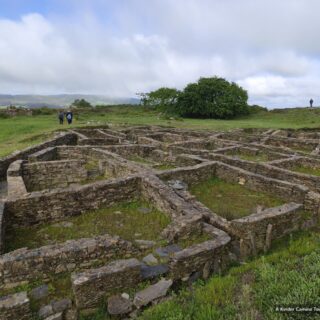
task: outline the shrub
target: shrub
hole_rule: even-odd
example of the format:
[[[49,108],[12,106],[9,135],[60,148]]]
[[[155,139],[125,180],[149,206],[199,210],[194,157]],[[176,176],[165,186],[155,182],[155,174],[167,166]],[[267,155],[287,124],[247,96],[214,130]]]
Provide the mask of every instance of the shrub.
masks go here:
[[[188,84],[181,94],[179,94],[175,108],[178,114],[186,117],[207,118],[228,119],[233,118],[239,115],[249,114],[249,108],[247,104],[248,97],[247,92],[235,83],[226,81],[225,79],[217,77],[213,77],[211,78],[200,78],[198,82]]]

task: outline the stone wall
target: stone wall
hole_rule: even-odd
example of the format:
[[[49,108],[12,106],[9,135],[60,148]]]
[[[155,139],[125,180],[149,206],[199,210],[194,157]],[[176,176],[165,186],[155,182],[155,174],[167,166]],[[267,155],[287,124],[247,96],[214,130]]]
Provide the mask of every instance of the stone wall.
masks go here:
[[[231,239],[228,234],[211,226],[207,225],[210,229],[209,230],[214,234],[215,239],[203,242],[204,243],[197,244],[180,251],[173,254],[169,261],[169,265],[170,273],[173,279],[180,279],[191,275],[192,273],[201,271],[203,276],[206,278],[205,273],[210,274],[219,272],[223,270],[227,267],[229,259],[229,244]]]
[[[52,275],[73,271],[77,269],[86,269],[93,265],[109,262],[120,257],[131,257],[139,252],[130,242],[123,240],[118,237],[113,237],[109,235],[103,235],[88,239],[86,238],[75,240],[70,240],[64,243],[53,245],[44,246],[36,249],[32,249],[22,248],[0,256],[0,287],[10,287],[18,285],[23,282],[38,279],[47,279]]]
[[[276,136],[269,136],[265,141],[266,144],[270,144],[271,145],[284,147],[295,148],[308,151],[311,151],[317,147],[319,143],[319,141],[310,139],[311,140],[303,139],[291,138]]]
[[[320,177],[307,174],[305,174],[284,169],[281,167],[287,167],[291,166],[295,162],[292,158],[288,159],[281,160],[277,160],[267,163],[260,163],[238,159],[234,159],[223,155],[211,154],[208,158],[215,160],[221,161],[230,165],[238,167],[251,172],[271,178],[279,180],[286,181],[296,184],[301,184],[306,186],[314,191],[320,191]],[[277,166],[279,162],[280,166],[278,168]],[[310,159],[311,161],[314,159]]]
[[[23,166],[22,174],[26,187],[29,192],[42,190],[45,189],[51,189],[68,187],[71,183],[78,183],[84,181],[87,177],[87,171],[85,167],[85,161],[81,160],[64,160],[60,161],[50,161],[29,163],[25,163]]]
[[[210,177],[215,175],[216,167],[216,162],[206,162],[198,165],[174,169],[161,172],[156,175],[163,180],[181,180],[188,184],[191,184],[202,181]]]
[[[249,189],[256,191],[266,192],[273,195],[289,201],[295,201],[299,203],[303,203],[306,194],[309,190],[305,187],[301,185],[291,183],[270,178],[257,174],[219,162],[217,162],[215,175],[219,178],[228,182],[239,183],[243,185]]]
[[[27,194],[27,191],[25,183],[22,177],[22,168],[24,160],[17,160],[10,164],[10,165],[7,172],[7,195],[8,199],[13,199],[18,198]]]
[[[13,154],[4,158],[0,159],[0,180],[5,179],[7,172],[6,172],[10,164],[15,161],[19,159],[27,159],[28,156],[36,152],[46,148],[55,146],[60,145],[75,145],[77,142],[77,137],[75,134],[71,133],[62,133],[59,137],[52,139],[32,147],[30,147],[19,152]]]
[[[50,161],[55,160],[59,160],[58,157],[57,147],[50,147],[45,149],[44,149],[37,152],[29,156],[28,157],[28,162]]]
[[[102,181],[96,182],[90,185],[78,186],[71,187],[64,189],[57,189],[46,192],[34,192],[14,201],[8,200],[6,204],[5,216],[8,218],[8,223],[13,227],[31,226],[36,224],[61,221],[67,217],[78,215],[87,211],[96,209],[105,206],[109,206],[121,201],[129,201],[138,196],[140,188],[140,178],[134,176],[126,178],[110,181]]]
[[[108,294],[131,288],[135,288],[142,280],[141,275],[141,263],[136,259],[130,259],[126,260],[121,260],[115,261],[103,267],[96,269],[92,269],[85,272],[73,274],[72,277],[72,285],[77,307],[80,309],[89,309],[98,307],[106,294]]]
[[[2,254],[4,248],[5,230],[5,226],[6,222],[5,222],[4,218],[5,202],[1,202],[0,200],[0,254]]]
[[[233,220],[230,223],[229,233],[240,239],[240,250],[242,257],[247,256],[252,254],[256,254],[261,251],[266,251],[270,249],[272,241],[280,238],[294,231],[301,229],[304,222],[308,219],[305,212],[304,212],[302,204],[290,203],[278,207],[269,208],[259,213],[242,218]]]
[[[0,320],[28,320],[32,319],[32,316],[30,306],[30,302],[26,292],[20,292],[22,293],[18,293],[3,297],[0,298]]]

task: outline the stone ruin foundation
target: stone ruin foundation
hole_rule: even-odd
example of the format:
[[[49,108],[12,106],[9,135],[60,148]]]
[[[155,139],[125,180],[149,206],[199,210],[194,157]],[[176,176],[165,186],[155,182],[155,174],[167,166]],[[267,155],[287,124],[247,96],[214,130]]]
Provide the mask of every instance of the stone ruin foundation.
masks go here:
[[[320,176],[299,172],[295,168],[300,166],[315,170],[320,169],[319,146],[320,132],[309,130],[236,130],[228,132],[195,131],[151,126],[131,127],[111,127],[79,129],[57,134],[55,138],[0,160],[0,251],[0,320],[32,319],[36,316],[45,320],[61,319],[69,320],[78,319],[80,314],[88,315],[105,304],[110,315],[135,318],[143,308],[165,296],[168,291],[186,282],[191,282],[199,278],[207,279],[211,274],[227,271],[230,264],[269,250],[275,240],[295,231],[312,227],[318,222],[320,198]],[[86,216],[91,211],[107,208],[137,199],[142,200],[168,219],[168,224],[159,233],[159,241],[138,238],[129,240],[107,231],[84,238],[75,238],[38,247],[21,247],[11,250],[8,235],[17,233],[20,227],[33,232],[33,228],[55,224],[68,225],[70,219]],[[268,208],[257,207],[254,212],[240,218],[228,219],[211,210],[198,200],[190,191],[191,185],[205,181],[210,177],[214,177],[226,183],[235,184],[254,192],[264,192],[281,199],[282,205]],[[48,301],[50,283],[62,277],[68,282],[69,295]],[[149,208],[139,208],[144,214],[148,214]]]

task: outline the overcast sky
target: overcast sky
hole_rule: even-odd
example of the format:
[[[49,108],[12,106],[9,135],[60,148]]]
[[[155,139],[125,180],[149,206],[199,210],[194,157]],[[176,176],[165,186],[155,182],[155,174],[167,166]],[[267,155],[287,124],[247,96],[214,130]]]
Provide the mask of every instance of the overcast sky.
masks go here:
[[[236,82],[248,90],[250,102],[272,107],[305,106],[312,96],[316,105],[320,105],[320,41],[319,37],[320,23],[320,0],[314,0],[33,0],[0,0],[0,93],[25,94],[89,93],[121,97],[133,97],[136,92],[145,92],[162,86],[182,88],[188,83],[196,81],[201,77],[217,75]]]

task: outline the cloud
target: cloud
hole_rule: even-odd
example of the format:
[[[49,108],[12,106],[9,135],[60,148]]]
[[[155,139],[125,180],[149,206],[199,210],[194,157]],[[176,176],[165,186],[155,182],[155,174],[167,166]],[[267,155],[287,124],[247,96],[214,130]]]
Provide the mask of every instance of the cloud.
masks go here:
[[[114,1],[92,0],[70,1],[68,14],[63,15],[60,7],[59,14],[26,13],[16,20],[0,18],[0,91],[4,93],[95,93],[113,96],[132,96],[137,92],[152,90],[160,86],[174,86],[180,88],[202,76],[218,75],[237,82],[248,90],[251,102],[264,104],[271,107],[304,105],[312,97],[320,100],[318,89],[320,82],[320,42],[316,41],[320,23],[316,13],[320,11],[320,1],[286,0],[279,1],[245,0],[241,1],[231,0],[148,0]],[[74,10],[70,9],[72,3]]]

